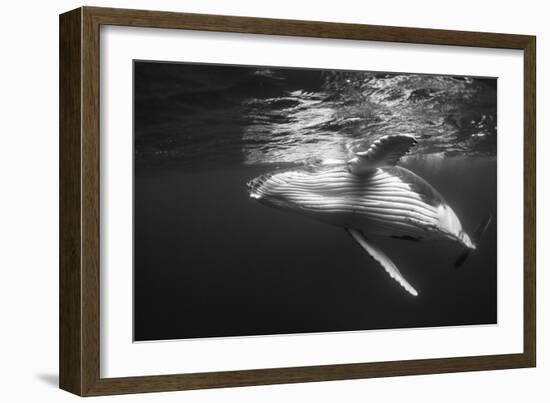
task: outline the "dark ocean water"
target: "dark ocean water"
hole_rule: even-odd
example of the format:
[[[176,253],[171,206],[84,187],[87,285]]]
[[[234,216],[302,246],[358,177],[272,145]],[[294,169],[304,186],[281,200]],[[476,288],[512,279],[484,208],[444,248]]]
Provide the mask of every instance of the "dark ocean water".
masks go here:
[[[134,283],[134,339],[147,340],[359,330],[496,323],[497,311],[496,219],[491,223],[480,245],[458,271],[452,266],[461,249],[445,242],[417,243],[382,238],[374,239],[421,294],[415,298],[407,294],[341,229],[303,217],[264,206],[249,198],[244,184],[257,175],[317,158],[346,159],[380,136],[391,133],[414,133],[420,143],[401,164],[423,177],[443,195],[458,215],[466,231],[471,233],[488,213],[496,217],[496,79],[418,75],[136,62],[134,68],[135,92]]]

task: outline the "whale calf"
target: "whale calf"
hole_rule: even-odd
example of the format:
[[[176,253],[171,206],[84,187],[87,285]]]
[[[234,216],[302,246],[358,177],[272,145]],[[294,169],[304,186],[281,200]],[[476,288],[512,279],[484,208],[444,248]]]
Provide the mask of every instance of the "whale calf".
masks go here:
[[[461,245],[466,252],[458,259],[463,261],[470,250],[476,249],[476,244],[464,230],[456,214],[442,196],[428,182],[408,169],[397,165],[398,161],[418,143],[413,135],[399,134],[385,136],[371,144],[367,151],[358,153],[350,161],[332,161],[327,164],[312,164],[261,175],[246,183],[250,197],[266,205],[297,213],[345,229],[356,242],[396,281],[411,295],[417,296],[418,292],[405,278],[388,256],[371,241],[370,235],[384,236],[411,241],[447,240]],[[485,221],[484,230],[489,225]]]

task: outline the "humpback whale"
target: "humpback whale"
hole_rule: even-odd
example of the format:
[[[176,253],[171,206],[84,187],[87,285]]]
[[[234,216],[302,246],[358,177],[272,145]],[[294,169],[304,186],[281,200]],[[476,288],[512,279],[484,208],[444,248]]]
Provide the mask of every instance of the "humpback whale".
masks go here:
[[[354,240],[399,284],[411,295],[417,296],[418,292],[405,278],[389,257],[371,241],[371,236],[384,236],[411,241],[446,240],[460,245],[465,251],[456,262],[462,264],[469,251],[476,249],[476,244],[464,230],[458,217],[438,191],[422,178],[404,167],[397,165],[398,161],[416,145],[417,141],[413,135],[397,134],[384,136],[372,143],[366,151],[356,153],[349,161],[331,161],[327,163],[310,164],[299,167],[263,174],[249,181],[247,187],[250,197],[266,205],[293,212],[345,229]],[[484,228],[489,225],[485,221]]]

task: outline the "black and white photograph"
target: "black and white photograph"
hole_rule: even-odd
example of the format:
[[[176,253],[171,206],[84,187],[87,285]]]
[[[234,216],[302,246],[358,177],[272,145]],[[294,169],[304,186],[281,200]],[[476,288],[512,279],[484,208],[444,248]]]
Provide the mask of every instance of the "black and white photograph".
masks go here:
[[[497,324],[497,78],[403,73],[206,64],[134,60],[134,341],[158,340]]]
[[[74,403],[87,396],[101,403],[149,402],[198,403],[365,402],[478,403],[547,403],[550,349],[545,346],[550,334],[550,277],[541,268],[550,265],[550,179],[550,113],[550,26],[543,2],[465,1],[445,7],[439,1],[339,2],[229,0],[171,1],[160,0],[23,2],[4,2],[2,84],[2,274],[1,402]]]

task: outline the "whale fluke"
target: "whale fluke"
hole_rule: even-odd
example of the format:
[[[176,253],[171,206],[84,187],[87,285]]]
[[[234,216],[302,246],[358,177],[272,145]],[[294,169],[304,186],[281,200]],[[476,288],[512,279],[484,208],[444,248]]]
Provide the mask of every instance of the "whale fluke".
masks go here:
[[[346,230],[355,241],[376,261],[384,268],[384,270],[408,292],[414,296],[418,296],[418,293],[403,276],[395,265],[385,253],[378,248],[372,245],[372,243],[367,239],[363,233],[358,230],[350,228],[346,228]]]
[[[382,137],[373,143],[371,145],[367,151],[356,153],[356,156],[348,162],[348,170],[355,175],[363,175],[367,174],[376,168],[386,166],[393,166],[413,147],[417,144],[415,136],[406,134],[398,134],[394,135],[387,135]]]

